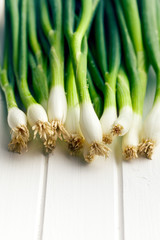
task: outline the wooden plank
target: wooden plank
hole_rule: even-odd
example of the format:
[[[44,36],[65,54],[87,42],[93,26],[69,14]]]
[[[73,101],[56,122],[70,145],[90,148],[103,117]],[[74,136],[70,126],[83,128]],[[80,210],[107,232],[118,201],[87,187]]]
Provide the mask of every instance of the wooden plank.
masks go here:
[[[50,156],[49,160],[47,185],[46,200],[43,235],[43,240],[52,240],[50,239],[63,240],[67,239],[74,240],[86,240],[90,239],[95,240],[99,239],[104,240],[108,239],[112,240],[118,239],[119,233],[118,234],[119,228],[119,203],[117,197],[117,180],[118,180],[115,160],[114,156],[107,160],[103,158],[98,158],[91,164],[86,164],[80,158],[69,156],[66,152],[67,150],[62,146],[58,146],[53,156]]]
[[[155,240],[159,240],[160,232],[160,152],[155,158],[154,160],[140,159],[133,161],[129,163],[125,162],[123,164],[123,193],[124,219],[124,239],[128,240],[143,240],[141,239],[149,240],[153,239]],[[152,70],[149,77],[151,81],[149,83],[147,92],[148,92],[145,104],[145,114],[148,112],[152,105],[155,88],[155,78]]]
[[[158,156],[154,161],[150,161],[142,159],[139,159],[138,161],[127,164],[128,163],[123,163],[123,179],[124,183],[123,187],[124,195],[124,231],[125,231],[124,235],[126,240],[139,240],[143,239],[148,240],[154,239],[155,240],[159,240],[160,232],[160,160]]]
[[[6,120],[6,115],[5,104],[1,99],[0,104],[0,239],[8,240],[12,239],[21,240],[36,239],[41,239],[41,233],[43,217],[43,212],[45,191],[45,187],[47,171],[47,163],[42,153],[41,146],[36,141],[30,143],[28,152],[21,155],[8,152],[7,147],[9,140],[9,129]]]

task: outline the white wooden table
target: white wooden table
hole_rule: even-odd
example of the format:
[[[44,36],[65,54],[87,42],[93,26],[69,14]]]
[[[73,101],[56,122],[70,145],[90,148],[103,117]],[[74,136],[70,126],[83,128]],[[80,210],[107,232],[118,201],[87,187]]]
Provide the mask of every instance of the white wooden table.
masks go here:
[[[121,155],[120,139],[113,144],[110,159],[98,158],[90,165],[86,164],[79,158],[70,157],[63,146],[58,145],[54,154],[46,158],[42,153],[41,147],[39,143],[35,141],[30,143],[28,152],[22,155],[14,154],[7,151],[7,146],[10,138],[9,133],[9,129],[6,122],[6,110],[4,96],[0,91],[0,240],[98,240],[160,240],[160,154],[158,154],[153,161],[144,159],[140,159],[130,162],[122,162]],[[145,115],[151,107],[155,88],[155,78],[153,72],[150,71],[148,90],[145,106]],[[0,55],[2,55],[3,17],[4,0],[0,0]]]

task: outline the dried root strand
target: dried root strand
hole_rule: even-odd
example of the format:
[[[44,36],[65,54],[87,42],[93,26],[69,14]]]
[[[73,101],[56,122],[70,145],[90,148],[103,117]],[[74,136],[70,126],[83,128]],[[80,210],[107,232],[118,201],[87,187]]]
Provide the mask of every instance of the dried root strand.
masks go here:
[[[55,138],[57,141],[58,137],[61,141],[62,140],[64,139],[65,141],[69,141],[68,140],[70,136],[70,135],[65,128],[62,122],[58,120],[53,121],[51,122],[52,130],[54,133]]]
[[[115,136],[121,136],[122,134],[123,129],[124,129],[122,125],[118,124],[117,124],[114,126],[113,127],[111,131],[112,135]]]
[[[14,152],[21,153],[25,150],[26,152],[28,149],[27,144],[29,140],[29,132],[28,128],[24,125],[23,125],[19,127],[17,127],[11,130],[11,139],[12,139],[10,143],[8,144],[8,148],[9,150]]]
[[[84,138],[78,134],[70,134],[70,136],[67,142],[68,142],[68,148],[70,152],[71,155],[73,155],[77,153],[83,148]]]
[[[125,160],[129,160],[133,159],[138,158],[137,149],[137,147],[135,146],[127,146],[124,150],[123,152],[123,156]]]
[[[106,134],[104,135],[103,136],[103,142],[106,144],[111,144],[113,139],[112,140],[112,135],[110,134]]]
[[[109,148],[103,143],[104,142],[100,143],[95,142],[91,144],[89,148],[89,152],[85,157],[85,161],[89,163],[93,161],[95,156],[104,156],[108,158],[109,152],[110,151]]]
[[[32,129],[34,132],[34,139],[36,138],[37,134],[38,134],[40,138],[46,140],[48,137],[49,136],[53,135],[52,127],[50,123],[48,122],[37,121],[36,123],[32,128]]]
[[[54,135],[53,135],[49,137],[44,141],[45,152],[48,153],[52,153],[56,146],[56,140]]]
[[[42,140],[45,148],[45,150],[47,153],[51,153],[55,148],[56,144],[54,143],[56,142],[54,134],[53,129],[50,123],[48,122],[37,121],[37,122],[32,128],[32,129],[34,132],[34,139],[35,139],[37,135],[37,133]]]
[[[153,152],[155,147],[155,141],[154,141],[150,139],[143,139],[141,143],[139,144],[138,149],[138,154],[145,157],[149,159],[152,159]]]

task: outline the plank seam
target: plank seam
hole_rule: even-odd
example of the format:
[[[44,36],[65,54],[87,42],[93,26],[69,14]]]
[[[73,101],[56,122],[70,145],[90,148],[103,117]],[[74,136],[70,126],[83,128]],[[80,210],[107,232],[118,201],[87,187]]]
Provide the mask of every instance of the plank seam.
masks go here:
[[[121,147],[121,141],[117,141],[115,144],[115,147],[114,151],[116,148],[115,155],[115,182],[114,180],[115,184],[114,186],[115,192],[115,226],[116,232],[115,230],[115,235],[114,239],[117,240],[124,240],[124,211],[123,192],[123,170],[122,166],[123,162],[121,152],[120,145]],[[117,150],[118,148],[118,152]]]
[[[48,173],[48,168],[49,156],[45,156],[42,177],[42,181],[40,185],[39,201],[38,214],[37,221],[37,225],[35,233],[35,235],[34,239],[36,240],[40,240],[42,239],[43,231],[44,220],[45,210],[46,194],[47,185]]]

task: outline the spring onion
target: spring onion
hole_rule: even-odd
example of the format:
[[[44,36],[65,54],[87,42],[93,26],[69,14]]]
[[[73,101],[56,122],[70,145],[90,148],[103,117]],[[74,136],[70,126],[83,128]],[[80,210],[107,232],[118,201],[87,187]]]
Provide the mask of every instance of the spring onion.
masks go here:
[[[117,90],[117,102],[119,111],[119,115],[117,119],[115,121],[113,125],[112,131],[113,135],[122,136],[126,134],[129,130],[131,126],[132,120],[132,105],[130,93],[130,87],[128,78],[124,69],[125,68],[121,66],[118,73],[116,86]]]
[[[101,97],[100,94],[98,94],[97,90],[94,85],[93,80],[92,80],[90,72],[88,70],[87,75],[87,81],[89,89],[89,93],[91,98],[91,100],[93,104],[94,109],[99,119],[101,117],[103,109],[103,102]]]
[[[24,150],[27,150],[27,144],[29,140],[29,132],[27,126],[27,118],[24,112],[18,108],[15,97],[14,90],[14,78],[11,65],[12,65],[12,61],[11,63],[10,58],[11,55],[9,49],[9,36],[10,38],[9,30],[9,26],[7,18],[8,18],[8,14],[6,14],[5,31],[5,41],[3,63],[3,67],[0,71],[0,84],[3,91],[4,92],[7,105],[8,114],[7,121],[8,119],[8,124],[11,129],[11,141],[8,146],[9,150],[20,153]]]
[[[27,119],[34,132],[34,139],[38,134],[43,141],[45,148],[47,152],[51,150],[54,146],[51,141],[53,134],[52,128],[49,122],[48,123],[48,118],[45,109],[39,104],[36,101],[33,97],[29,89],[27,79],[27,68],[28,70],[27,63],[27,0],[20,0],[20,15],[18,11],[18,2],[9,0],[7,1],[10,5],[9,9],[10,11],[12,31],[14,36],[12,40],[13,44],[13,61],[15,64],[14,71],[16,78],[16,80],[20,97],[24,106],[27,110]],[[19,51],[18,48],[18,43],[19,45]],[[18,60],[18,63],[15,62]],[[17,29],[19,25],[18,30]]]
[[[95,23],[96,39],[96,45],[97,53],[96,57],[98,60],[101,71],[104,77],[105,82],[104,93],[104,108],[102,116],[100,120],[102,128],[103,134],[103,142],[111,144],[113,136],[112,131],[113,124],[117,118],[116,99],[116,80],[120,64],[121,56],[121,50],[120,39],[117,25],[116,20],[114,13],[112,4],[110,0],[107,1],[105,1],[106,18],[108,30],[108,67],[107,64],[107,58],[105,44],[106,40],[105,39],[104,23],[103,8],[103,2],[99,5],[99,9],[98,9]]]
[[[140,139],[140,133],[142,126],[142,120],[143,106],[146,89],[147,77],[147,73],[146,60],[145,53],[143,47],[141,27],[137,4],[135,0],[133,1],[126,1],[127,5],[123,4],[123,10],[121,4],[119,0],[114,0],[118,19],[119,24],[122,38],[122,42],[125,56],[125,62],[129,75],[131,90],[132,105],[133,109],[133,114],[132,123],[130,129],[127,134],[123,138],[122,143],[123,155],[125,159],[130,159],[138,157],[137,150],[138,152],[138,146]],[[131,21],[135,18],[135,24],[131,24]],[[130,17],[130,9],[132,15]],[[125,20],[124,11],[126,16]]]
[[[87,83],[87,54],[88,48],[87,43],[87,39],[85,35],[91,21],[93,12],[92,6],[93,2],[92,0],[87,1],[83,0],[81,1],[82,5],[82,9],[81,16],[79,23],[75,31],[74,28],[74,1],[70,0],[65,2],[65,15],[66,23],[64,24],[65,32],[66,37],[68,42],[71,56],[75,75],[76,85],[78,93],[79,100],[80,106],[80,126],[82,133],[85,138],[87,147],[84,153],[84,157],[87,162],[91,162],[94,158],[95,155],[108,155],[108,149],[102,142],[102,130],[100,122],[94,110],[89,94]]]
[[[24,112],[18,108],[15,98],[13,87],[9,82],[8,79],[7,74],[7,70],[5,66],[1,71],[0,69],[0,81],[1,87],[5,95],[6,100],[7,104],[8,114],[7,121],[8,119],[8,124],[11,129],[11,139],[12,139],[8,146],[9,150],[20,153],[24,150],[27,150],[27,144],[29,140],[29,132],[27,126],[27,118]]]
[[[78,152],[82,149],[84,141],[84,138],[80,129],[80,123],[79,125],[80,115],[80,108],[79,104],[78,95],[76,87],[75,78],[72,63],[70,57],[67,64],[66,87],[67,97],[67,115],[65,123],[65,127],[69,134],[69,137],[67,141],[68,143],[68,149],[69,149],[71,154],[74,154]]]
[[[88,58],[87,63],[89,72],[94,83],[94,84],[104,96],[104,90],[105,86],[104,85],[104,81],[102,77],[98,68],[97,67],[97,63],[96,65],[95,60],[92,53],[90,49],[88,47],[88,55],[87,60]]]
[[[92,162],[96,155],[108,156],[109,150],[106,144],[111,143],[116,136],[122,136],[122,152],[125,159],[137,158],[139,154],[151,159],[155,149],[160,146],[160,128],[159,124],[160,118],[160,16],[160,0],[153,0],[151,5],[149,0],[70,0],[6,0],[6,8],[5,15],[6,21],[5,42],[3,62],[0,68],[0,84],[5,96],[8,112],[8,123],[11,130],[11,141],[8,148],[12,151],[21,152],[27,149],[27,144],[29,140],[28,122],[33,132],[33,138],[39,138],[43,143],[46,152],[53,152],[58,138],[66,142],[69,152],[73,155],[82,151],[85,161]],[[149,64],[152,65],[156,74],[157,82],[155,97],[152,109],[143,123],[142,114],[147,82],[147,75]],[[17,102],[23,105],[26,110],[26,114],[19,109]]]
[[[50,45],[50,66],[51,82],[51,86],[48,103],[48,116],[52,126],[55,136],[55,140],[59,137],[60,139],[64,138],[66,140],[68,139],[69,135],[64,126],[67,114],[67,102],[64,87],[64,44],[62,24],[62,1],[56,0],[50,1],[54,26],[53,30],[49,17],[49,13],[47,3],[45,0],[40,1],[42,11],[41,12],[41,23],[43,31]]]
[[[28,0],[28,32],[29,44],[31,48],[32,52],[29,56],[29,61],[32,71],[32,75],[33,87],[35,95],[36,100],[46,109],[47,109],[48,95],[48,88],[47,77],[43,68],[44,61],[42,52],[41,47],[39,43],[37,38],[36,23],[35,6],[35,2],[31,0]]]
[[[139,145],[139,153],[150,159],[151,159],[155,148],[159,145],[160,141],[160,123],[159,125],[160,119],[160,49],[159,40],[158,23],[156,17],[156,1],[153,1],[151,5],[150,2],[151,1],[143,0],[141,2],[142,9],[141,7],[142,15],[142,21],[144,29],[144,36],[147,49],[147,52],[151,63],[156,73],[157,81],[157,83],[155,97],[153,106],[150,112],[146,118],[143,125],[142,138],[141,142]]]

